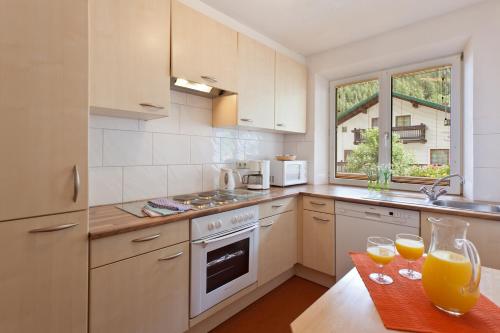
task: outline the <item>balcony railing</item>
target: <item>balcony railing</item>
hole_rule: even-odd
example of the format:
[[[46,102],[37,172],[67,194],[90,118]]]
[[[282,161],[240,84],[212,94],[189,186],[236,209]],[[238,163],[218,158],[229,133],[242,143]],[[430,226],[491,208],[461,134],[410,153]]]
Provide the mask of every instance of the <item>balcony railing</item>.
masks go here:
[[[421,124],[419,125],[411,126],[407,126],[393,127],[392,131],[399,136],[400,140],[403,144],[410,143],[427,143],[426,136],[426,124]],[[366,129],[356,129],[356,128],[352,131],[354,134],[354,144],[357,145],[363,142],[363,134]]]

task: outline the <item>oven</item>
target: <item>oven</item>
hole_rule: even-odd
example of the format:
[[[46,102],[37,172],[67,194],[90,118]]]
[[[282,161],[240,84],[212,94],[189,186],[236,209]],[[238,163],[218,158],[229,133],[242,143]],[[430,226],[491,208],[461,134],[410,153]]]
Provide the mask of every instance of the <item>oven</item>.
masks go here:
[[[209,231],[194,240],[193,236],[197,232],[192,232],[191,253],[191,304],[190,317],[193,318],[220,302],[257,281],[258,235],[258,211],[251,207],[250,211],[246,208],[204,217],[192,220],[193,229]]]

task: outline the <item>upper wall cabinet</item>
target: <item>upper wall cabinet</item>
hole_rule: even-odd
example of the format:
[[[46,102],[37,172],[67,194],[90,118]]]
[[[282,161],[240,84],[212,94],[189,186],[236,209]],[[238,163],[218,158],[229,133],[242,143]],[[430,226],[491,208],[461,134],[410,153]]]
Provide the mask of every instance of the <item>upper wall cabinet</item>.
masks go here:
[[[289,132],[306,133],[306,106],[307,76],[307,70],[305,66],[296,62],[283,54],[276,53],[276,78],[275,123],[275,129]]]
[[[238,124],[241,125],[267,129],[274,129],[274,106],[275,98],[274,94],[275,66],[275,51],[242,34],[238,34],[238,72],[239,76],[238,81]]]
[[[87,1],[75,0],[54,0],[41,2],[28,0],[3,0],[0,15],[2,26],[0,37],[0,110],[2,117],[0,124],[0,153],[2,160],[0,167],[0,221],[87,209],[87,181],[88,85],[88,42]]]
[[[237,32],[179,2],[174,0],[172,6],[172,77],[179,78],[201,83],[224,90],[237,92]]]
[[[89,0],[90,26],[90,97],[91,113],[134,118],[143,119],[152,119],[168,116],[170,96],[170,0]]]
[[[265,129],[274,129],[274,106],[275,96],[274,92],[275,70],[275,51],[242,34],[238,34],[238,95],[221,96],[214,99],[213,116],[213,125],[217,127],[235,126],[237,125]]]

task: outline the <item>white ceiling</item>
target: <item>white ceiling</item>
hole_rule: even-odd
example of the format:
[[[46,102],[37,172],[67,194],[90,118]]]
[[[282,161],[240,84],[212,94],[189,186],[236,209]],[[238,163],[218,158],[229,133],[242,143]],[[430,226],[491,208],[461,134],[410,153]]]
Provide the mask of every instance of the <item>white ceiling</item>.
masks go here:
[[[306,56],[402,27],[425,19],[441,15],[484,0],[332,0],[200,0],[208,5],[229,16],[290,49]]]

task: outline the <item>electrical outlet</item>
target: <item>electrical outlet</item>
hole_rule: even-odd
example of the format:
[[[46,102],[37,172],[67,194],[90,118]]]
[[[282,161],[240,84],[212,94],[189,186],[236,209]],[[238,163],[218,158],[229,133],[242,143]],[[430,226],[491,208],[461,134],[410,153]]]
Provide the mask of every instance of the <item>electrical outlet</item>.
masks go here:
[[[237,161],[236,165],[237,169],[246,169],[247,167],[247,162],[245,161]]]

